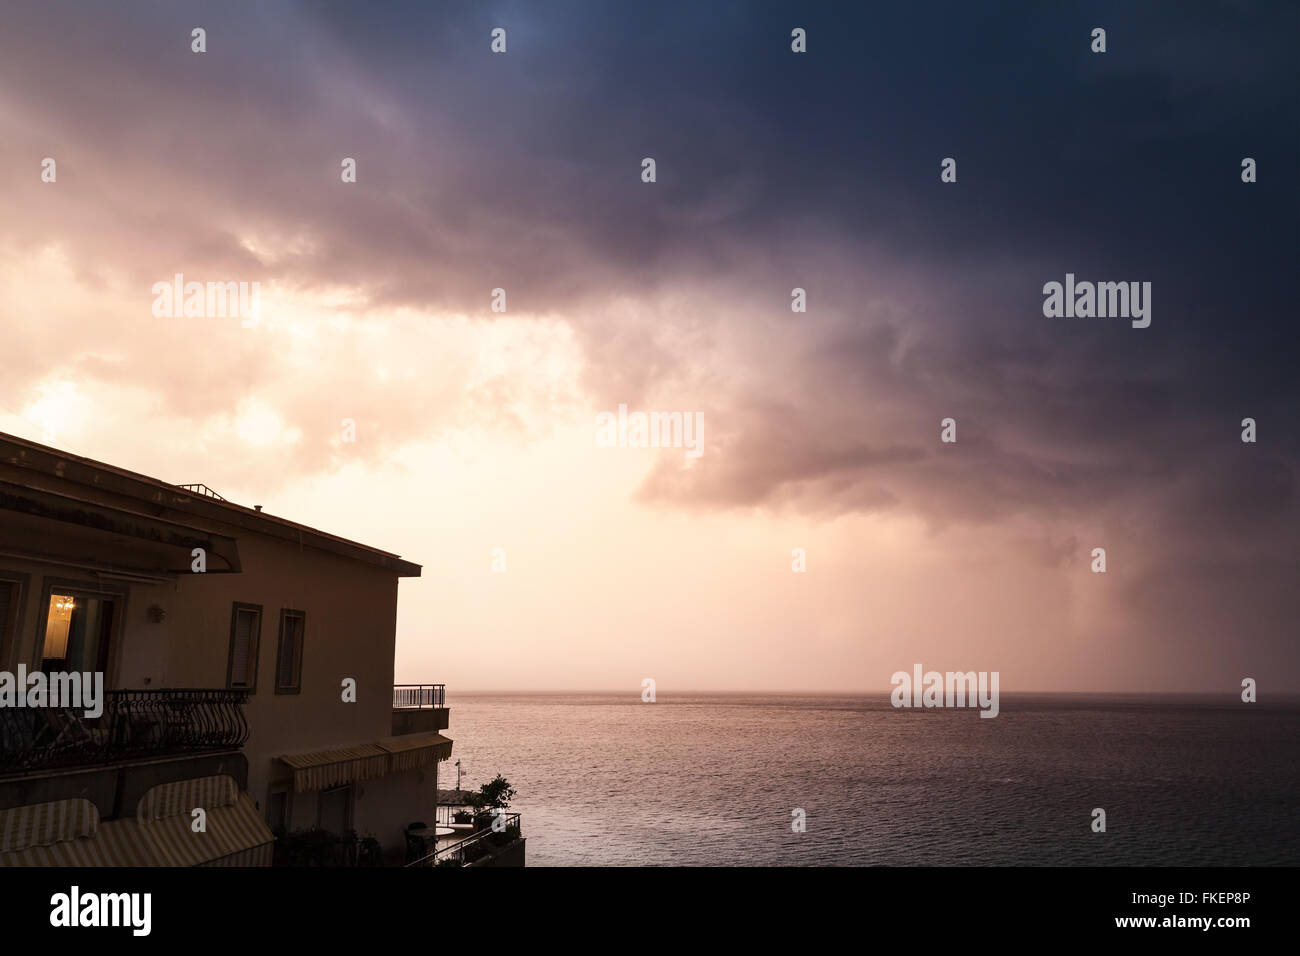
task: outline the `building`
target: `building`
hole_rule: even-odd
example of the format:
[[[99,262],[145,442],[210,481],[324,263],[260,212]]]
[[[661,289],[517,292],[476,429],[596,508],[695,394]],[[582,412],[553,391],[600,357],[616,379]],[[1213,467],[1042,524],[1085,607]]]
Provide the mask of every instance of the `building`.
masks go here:
[[[200,797],[228,810],[232,827],[265,849],[271,827],[349,832],[378,839],[386,862],[401,862],[407,852],[407,824],[434,819],[438,762],[450,758],[449,715],[441,684],[393,686],[398,579],[418,576],[421,568],[394,555],[229,502],[201,485],[177,486],[0,433],[0,672],[103,674],[103,713],[92,717],[74,708],[0,706],[0,813],[51,839],[68,833],[109,846],[124,820],[141,827],[158,806],[183,809]],[[64,828],[32,822],[43,815],[65,818]]]

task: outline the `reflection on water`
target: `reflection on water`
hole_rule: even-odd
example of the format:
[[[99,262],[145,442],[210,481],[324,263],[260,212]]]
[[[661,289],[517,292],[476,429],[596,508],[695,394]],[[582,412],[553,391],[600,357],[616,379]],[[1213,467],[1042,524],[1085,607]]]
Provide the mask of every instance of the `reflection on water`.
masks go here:
[[[520,792],[512,809],[522,811],[530,865],[945,865],[1209,865],[1300,864],[1300,826],[1292,802],[1300,787],[1300,707],[1269,708],[1221,699],[1003,695],[1002,715],[982,720],[974,710],[893,710],[885,697],[660,696],[649,705],[634,695],[448,695],[456,757],[462,760],[467,788],[503,772]],[[1091,810],[1106,809],[1107,833],[1091,833]],[[807,833],[791,832],[792,810],[807,813]],[[440,784],[455,785],[454,764],[443,763]]]

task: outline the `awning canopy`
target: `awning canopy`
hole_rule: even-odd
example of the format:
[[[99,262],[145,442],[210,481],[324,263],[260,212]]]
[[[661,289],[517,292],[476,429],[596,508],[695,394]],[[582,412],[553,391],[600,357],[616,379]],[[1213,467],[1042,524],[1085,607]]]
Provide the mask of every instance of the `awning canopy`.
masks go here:
[[[140,807],[155,816],[100,822],[94,806],[85,800],[72,800],[22,807],[0,813],[0,846],[13,848],[0,853],[0,866],[270,866],[275,839],[248,794],[239,792],[229,777],[211,777],[154,787],[140,802]],[[193,831],[191,811],[201,805],[207,817],[204,832]],[[210,804],[192,803],[190,798],[198,796]],[[222,804],[232,792],[234,801]],[[163,815],[168,808],[177,808],[175,812]]]
[[[274,837],[248,795],[241,793],[233,806],[206,808],[206,831],[197,833],[192,830],[192,817],[188,811],[148,822],[137,819],[126,819],[102,823],[94,841],[101,843],[110,865],[129,866],[211,866],[232,865],[269,866],[273,855]]]
[[[281,756],[280,760],[294,771],[294,789],[298,792],[317,790],[425,767],[450,758],[453,740],[437,733],[419,733],[385,738],[373,744],[362,744],[344,748]]]
[[[376,744],[363,744],[352,747],[290,755],[282,755],[280,759],[294,770],[294,789],[299,792],[322,789],[347,783],[382,776],[389,772],[389,753]]]
[[[420,733],[387,738],[379,741],[379,746],[390,754],[390,772],[398,772],[426,767],[450,758],[452,749],[452,740],[437,733]]]
[[[227,775],[215,775],[154,786],[137,802],[136,819],[142,823],[155,821],[181,814],[189,815],[194,808],[202,808],[207,811],[237,805],[239,792],[233,778]]]
[[[0,812],[0,856],[34,847],[40,847],[93,836],[99,825],[98,811],[89,800],[77,798],[17,807]]]

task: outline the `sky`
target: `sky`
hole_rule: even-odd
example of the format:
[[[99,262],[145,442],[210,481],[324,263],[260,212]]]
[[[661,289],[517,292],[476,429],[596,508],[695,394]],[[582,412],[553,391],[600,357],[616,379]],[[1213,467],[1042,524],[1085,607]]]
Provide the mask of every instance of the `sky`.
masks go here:
[[[424,569],[400,585],[396,679],[467,689],[571,690],[748,691],[886,691],[896,670],[999,671],[1002,691],[1238,691],[1245,676],[1269,691],[1300,691],[1296,275],[1298,256],[1296,6],[1275,4],[783,4],[752,2],[18,3],[0,8],[0,429],[176,483],[204,482],[228,499],[402,555]],[[1044,316],[1044,285],[1080,280],[1151,282],[1151,326],[1114,318]],[[701,450],[600,446],[594,423],[620,407],[701,416]],[[259,282],[258,318],[155,315],[155,282]],[[1256,160],[1257,182],[1242,182],[1242,158]],[[1091,52],[1093,28],[1106,29],[1106,52]],[[792,29],[806,30],[806,53],[791,51]],[[941,420],[952,417],[957,441],[941,442]]]

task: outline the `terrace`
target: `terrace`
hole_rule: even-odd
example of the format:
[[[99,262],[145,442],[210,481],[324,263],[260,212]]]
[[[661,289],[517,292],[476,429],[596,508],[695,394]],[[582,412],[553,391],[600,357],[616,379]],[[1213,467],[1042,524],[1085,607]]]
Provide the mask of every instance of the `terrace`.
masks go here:
[[[434,851],[407,864],[407,868],[485,866],[518,866],[524,863],[524,839],[522,835],[521,814],[508,812],[501,817],[502,826],[487,823],[469,835],[441,838]]]
[[[241,707],[247,699],[246,690],[214,689],[106,690],[102,715],[90,719],[74,708],[0,708],[0,775],[49,771],[138,760],[236,750],[243,746],[250,732]]]
[[[229,776],[241,791],[247,786],[248,764],[242,749],[250,733],[243,711],[247,690],[191,689],[105,690],[101,716],[88,719],[82,710],[66,707],[0,708],[0,810],[79,798],[89,801],[104,821],[132,815],[139,800],[155,786],[218,775]]]
[[[437,732],[448,728],[450,711],[446,704],[445,684],[397,684],[393,689],[392,735],[396,736],[417,733]]]

